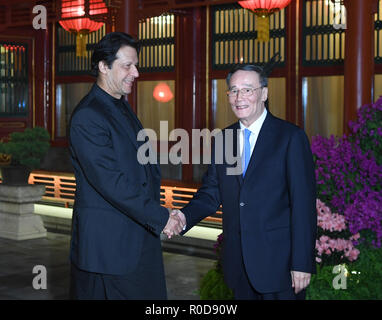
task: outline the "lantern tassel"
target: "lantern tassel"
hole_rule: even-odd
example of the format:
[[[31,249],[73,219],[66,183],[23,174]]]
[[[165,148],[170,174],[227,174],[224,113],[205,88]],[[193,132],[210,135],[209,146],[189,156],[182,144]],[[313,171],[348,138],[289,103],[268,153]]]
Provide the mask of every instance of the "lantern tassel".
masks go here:
[[[78,57],[82,57],[86,56],[86,34],[81,33],[77,33],[76,40],[76,56]]]
[[[256,16],[256,22],[257,40],[260,42],[268,42],[269,40],[269,16]]]

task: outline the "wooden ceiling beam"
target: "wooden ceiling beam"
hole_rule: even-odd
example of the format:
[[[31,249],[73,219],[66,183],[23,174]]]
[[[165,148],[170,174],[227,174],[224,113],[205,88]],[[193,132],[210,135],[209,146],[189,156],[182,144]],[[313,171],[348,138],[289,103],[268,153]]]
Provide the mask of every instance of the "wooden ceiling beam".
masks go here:
[[[139,20],[160,15],[166,13],[182,14],[183,13],[182,9],[214,5],[228,4],[238,2],[231,0],[138,0],[137,3],[138,3],[137,14]]]

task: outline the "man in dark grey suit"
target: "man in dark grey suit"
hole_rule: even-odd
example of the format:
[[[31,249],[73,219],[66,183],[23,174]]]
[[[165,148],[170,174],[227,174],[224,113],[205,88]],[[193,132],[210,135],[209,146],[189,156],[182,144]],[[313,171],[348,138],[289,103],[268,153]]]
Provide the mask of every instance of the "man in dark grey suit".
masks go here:
[[[76,191],[72,222],[72,233],[70,257],[72,265],[71,276],[71,297],[75,299],[167,299],[160,238],[160,233],[165,229],[172,233],[179,233],[184,225],[184,218],[180,215],[169,215],[169,211],[160,205],[160,169],[158,164],[140,164],[136,153],[143,142],[137,141],[137,133],[142,129],[142,125],[124,97],[131,92],[134,81],[139,75],[137,69],[139,45],[132,37],[124,33],[115,32],[108,34],[96,45],[92,57],[92,66],[97,76],[97,81],[73,112],[70,125],[70,143],[71,159],[75,170],[76,184]]]

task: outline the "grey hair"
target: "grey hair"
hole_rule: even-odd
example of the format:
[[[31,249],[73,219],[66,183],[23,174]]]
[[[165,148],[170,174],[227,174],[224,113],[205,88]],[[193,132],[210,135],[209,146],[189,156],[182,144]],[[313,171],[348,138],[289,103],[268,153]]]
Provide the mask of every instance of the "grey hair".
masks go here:
[[[245,71],[252,71],[258,73],[260,78],[260,84],[263,88],[268,86],[268,78],[266,74],[265,73],[263,68],[259,66],[250,64],[246,64],[244,65],[238,65],[231,69],[226,78],[227,85],[229,86],[232,75],[236,72],[240,70]]]

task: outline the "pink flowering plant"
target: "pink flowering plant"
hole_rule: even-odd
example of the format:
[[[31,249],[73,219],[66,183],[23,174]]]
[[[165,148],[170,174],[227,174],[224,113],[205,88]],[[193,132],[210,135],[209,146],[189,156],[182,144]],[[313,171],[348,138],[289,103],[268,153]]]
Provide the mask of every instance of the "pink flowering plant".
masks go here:
[[[343,218],[352,237],[346,238],[356,245],[364,240],[376,247],[381,247],[382,233],[382,165],[376,159],[381,156],[382,128],[382,97],[375,104],[363,106],[358,113],[359,118],[351,124],[353,134],[339,138],[332,136],[328,138],[317,136],[312,139],[312,150],[315,161],[318,197],[322,202],[318,205],[325,212],[332,210],[338,215],[332,216],[332,223],[339,227]],[[334,244],[324,237],[318,239],[319,253],[327,252]],[[348,260],[356,258],[356,253],[348,247]],[[325,226],[328,226],[329,220],[325,220]],[[341,242],[341,247],[346,244]],[[329,215],[324,218],[328,219]]]
[[[355,246],[355,242],[360,237],[359,233],[352,235],[348,228],[344,215],[334,213],[321,201],[318,198],[316,202],[317,214],[318,236],[316,240],[316,262],[317,262],[323,265],[335,265],[347,262],[352,262],[356,260],[360,252]]]
[[[338,300],[347,299],[382,299],[381,283],[382,279],[382,250],[381,246],[382,236],[382,96],[375,104],[365,105],[359,109],[357,120],[349,124],[352,131],[350,135],[337,138],[333,136],[329,138],[319,136],[313,137],[311,146],[316,166],[317,196],[318,235],[316,241],[316,248],[317,274],[313,275],[307,291],[307,299],[334,299]],[[343,265],[348,272],[346,276],[347,290],[336,290],[333,286],[334,277],[333,266]]]

